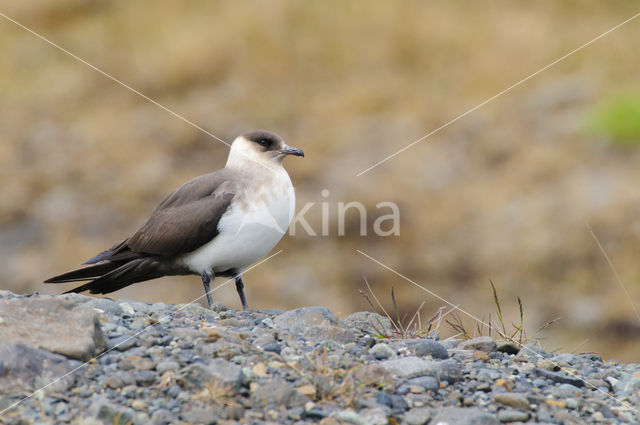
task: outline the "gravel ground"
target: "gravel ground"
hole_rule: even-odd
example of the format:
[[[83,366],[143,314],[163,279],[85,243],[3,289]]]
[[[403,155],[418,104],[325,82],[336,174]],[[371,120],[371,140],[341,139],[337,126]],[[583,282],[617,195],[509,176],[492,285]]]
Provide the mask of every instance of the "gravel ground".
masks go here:
[[[108,300],[73,294],[55,297],[33,295],[24,297],[0,290],[0,424],[170,424],[179,423],[202,424],[472,424],[477,425],[507,423],[601,424],[640,423],[640,364],[605,363],[595,354],[550,354],[532,346],[520,347],[482,337],[466,341],[427,339],[382,340],[374,336],[381,326],[391,327],[388,320],[370,312],[355,313],[340,321],[327,308],[310,307],[289,311],[234,311],[216,303],[213,311],[197,305],[172,305]],[[13,407],[16,402],[49,383],[47,387]]]

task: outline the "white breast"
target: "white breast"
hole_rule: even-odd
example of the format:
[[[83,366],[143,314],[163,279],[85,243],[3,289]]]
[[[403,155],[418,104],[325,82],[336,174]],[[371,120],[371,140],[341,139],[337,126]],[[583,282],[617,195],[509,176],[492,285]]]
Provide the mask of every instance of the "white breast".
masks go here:
[[[273,176],[273,180],[267,183],[257,182],[256,186],[247,188],[246,192],[235,197],[229,209],[221,218],[218,227],[220,233],[210,242],[183,256],[182,260],[189,269],[198,274],[212,271],[216,273],[235,268],[240,271],[268,254],[280,240],[286,231],[292,219],[295,208],[295,194],[288,174],[282,169],[283,173]]]

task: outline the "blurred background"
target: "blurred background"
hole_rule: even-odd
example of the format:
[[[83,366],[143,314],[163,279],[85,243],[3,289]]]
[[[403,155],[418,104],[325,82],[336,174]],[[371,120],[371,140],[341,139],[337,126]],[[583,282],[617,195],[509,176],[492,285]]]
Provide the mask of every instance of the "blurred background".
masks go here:
[[[619,361],[640,361],[640,320],[633,309],[640,306],[640,18],[633,21],[362,176],[356,174],[637,13],[637,3],[628,1],[350,2],[95,1],[63,0],[52,2],[2,2],[2,12],[227,141],[252,128],[270,129],[305,151],[306,159],[288,159],[285,164],[296,187],[298,208],[314,202],[305,218],[320,236],[310,237],[300,227],[277,246],[285,252],[246,274],[247,295],[251,308],[288,308],[322,304],[342,316],[370,307],[360,294],[366,276],[378,298],[390,310],[393,286],[401,314],[413,314],[423,301],[422,321],[444,304],[355,251],[359,249],[478,317],[496,316],[489,278],[495,283],[507,324],[519,321],[516,296],[524,302],[524,325],[531,336],[547,321],[563,317],[537,336],[547,350],[594,352]],[[224,166],[229,148],[4,19],[0,21],[0,288],[19,292],[59,293],[72,285],[43,286],[44,279],[72,268],[133,232],[166,194],[185,181]],[[194,276],[141,283],[113,294],[114,298],[183,303],[202,295],[201,280]],[[400,236],[360,236],[359,216],[354,209],[347,215],[345,236],[337,236],[337,202],[361,201],[367,208],[369,231],[377,217],[390,211],[376,209],[378,201],[396,202],[401,211]],[[240,306],[233,284],[215,291],[214,297],[235,309]],[[631,297],[624,292],[585,224],[593,228]],[[321,202],[330,205],[329,236],[321,236]],[[454,332],[443,325],[443,337]]]

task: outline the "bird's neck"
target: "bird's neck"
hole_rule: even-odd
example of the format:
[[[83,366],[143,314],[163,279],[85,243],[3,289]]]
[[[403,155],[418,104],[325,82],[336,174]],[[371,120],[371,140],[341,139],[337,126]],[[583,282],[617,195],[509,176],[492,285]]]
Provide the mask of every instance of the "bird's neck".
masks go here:
[[[258,173],[272,173],[276,175],[281,175],[282,173],[286,173],[281,160],[270,158],[266,158],[261,155],[257,155],[250,151],[249,152],[236,150],[232,148],[229,153],[228,159],[225,168],[234,169],[246,172],[252,170]]]

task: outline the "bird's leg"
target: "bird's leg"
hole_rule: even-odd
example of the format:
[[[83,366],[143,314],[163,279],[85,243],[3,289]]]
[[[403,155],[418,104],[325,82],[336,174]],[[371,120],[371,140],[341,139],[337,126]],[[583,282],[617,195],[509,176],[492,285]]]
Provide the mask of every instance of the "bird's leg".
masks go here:
[[[212,298],[210,292],[210,284],[211,280],[215,279],[215,275],[213,273],[209,274],[203,271],[202,276],[202,280],[209,307],[211,310],[212,304]]]
[[[244,284],[241,275],[237,275],[235,279],[236,287],[238,294],[241,300],[242,305],[244,310],[248,310],[248,307],[246,299],[244,292]]]

